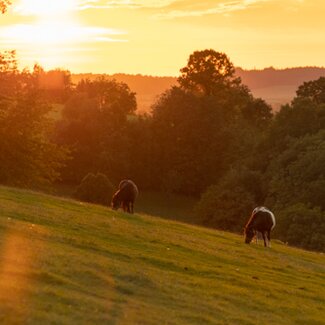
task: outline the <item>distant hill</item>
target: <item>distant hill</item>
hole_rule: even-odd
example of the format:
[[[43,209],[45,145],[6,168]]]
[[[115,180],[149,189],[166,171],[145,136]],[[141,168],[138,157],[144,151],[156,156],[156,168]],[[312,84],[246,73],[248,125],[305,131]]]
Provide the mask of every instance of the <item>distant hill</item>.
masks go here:
[[[226,324],[246,325],[263,324],[324,324],[325,314],[324,298],[325,294],[324,274],[325,270],[323,254],[294,249],[274,240],[272,248],[265,248],[260,244],[244,245],[242,236],[194,226],[141,214],[130,215],[100,206],[13,188],[0,187],[0,324],[24,324],[28,325],[59,324],[63,325],[76,324],[80,325],[97,324],[132,324],[137,325],[170,324],[177,325]]]
[[[276,110],[283,104],[290,102],[295,95],[297,88],[304,82],[317,79],[322,76],[325,76],[325,68],[311,67],[305,67],[281,69],[275,69],[271,67],[261,70],[244,70],[240,68],[236,68],[236,74],[242,78],[243,83],[250,88],[255,97],[260,97],[267,101]]]
[[[306,81],[317,79],[321,76],[325,76],[325,68],[313,67],[305,67],[281,69],[275,69],[271,67],[261,70],[245,70],[241,68],[236,68],[236,74],[242,78],[242,82],[249,87],[255,97],[260,97],[267,101],[277,111],[282,104],[290,102],[292,100],[299,85]],[[118,81],[127,83],[132,90],[137,93],[138,109],[138,113],[150,112],[150,108],[160,94],[172,86],[177,84],[177,77],[159,77],[138,75],[116,74],[107,76]],[[98,74],[72,74],[72,80],[75,84],[82,79],[86,78],[93,79],[99,76]]]

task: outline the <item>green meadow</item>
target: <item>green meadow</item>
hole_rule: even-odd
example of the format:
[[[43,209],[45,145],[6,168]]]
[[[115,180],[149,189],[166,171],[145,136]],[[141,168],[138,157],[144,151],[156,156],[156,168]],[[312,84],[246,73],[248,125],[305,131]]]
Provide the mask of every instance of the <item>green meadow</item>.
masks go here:
[[[322,254],[292,248],[274,240],[270,249],[257,244],[245,245],[241,236],[143,214],[129,215],[103,207],[29,191],[0,187],[0,324],[213,324],[325,324],[325,260]]]

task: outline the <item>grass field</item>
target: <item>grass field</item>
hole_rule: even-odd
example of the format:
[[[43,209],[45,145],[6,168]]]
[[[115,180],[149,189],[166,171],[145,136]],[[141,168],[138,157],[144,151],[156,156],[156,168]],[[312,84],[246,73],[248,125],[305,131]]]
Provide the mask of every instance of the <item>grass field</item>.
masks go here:
[[[325,255],[291,248],[274,241],[271,250],[257,245],[244,245],[242,237],[145,215],[129,215],[112,211],[107,208],[32,192],[0,187],[0,324],[302,324],[325,324]]]

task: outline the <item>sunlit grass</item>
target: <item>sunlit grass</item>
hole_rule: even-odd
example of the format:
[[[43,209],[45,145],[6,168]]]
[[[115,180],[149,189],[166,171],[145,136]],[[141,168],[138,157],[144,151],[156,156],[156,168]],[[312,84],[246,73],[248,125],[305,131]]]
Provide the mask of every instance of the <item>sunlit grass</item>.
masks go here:
[[[240,236],[197,227],[143,215],[129,215],[112,211],[107,208],[30,192],[0,187],[0,309],[0,324],[7,324],[192,324],[323,324],[325,317],[325,308],[323,300],[325,293],[325,266],[324,255],[291,248],[274,241],[272,249],[254,245],[246,246]]]

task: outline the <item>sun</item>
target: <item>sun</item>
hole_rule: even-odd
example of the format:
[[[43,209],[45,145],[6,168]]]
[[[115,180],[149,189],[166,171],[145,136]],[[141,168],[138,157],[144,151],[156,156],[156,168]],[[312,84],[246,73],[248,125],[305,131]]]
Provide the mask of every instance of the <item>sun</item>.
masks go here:
[[[44,16],[50,16],[62,14],[67,14],[75,8],[77,4],[77,0],[20,0],[16,7],[16,11],[21,12],[19,13],[27,15]]]

